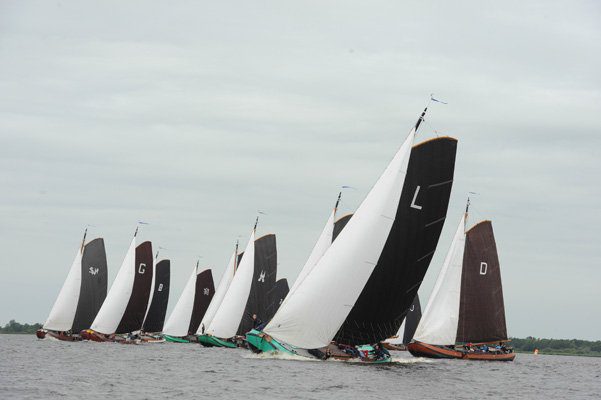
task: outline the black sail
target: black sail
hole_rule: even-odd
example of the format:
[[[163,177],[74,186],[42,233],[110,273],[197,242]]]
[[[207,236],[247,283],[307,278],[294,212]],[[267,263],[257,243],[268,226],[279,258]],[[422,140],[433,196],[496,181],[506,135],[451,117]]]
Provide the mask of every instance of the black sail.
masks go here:
[[[332,243],[350,220],[353,214],[349,214],[340,218],[336,221],[335,221],[332,238]]]
[[[421,307],[419,299],[419,295],[416,295],[414,300],[412,304],[409,309],[405,318],[405,327],[403,335],[403,343],[406,344],[410,343],[414,335],[418,325],[421,318]]]
[[[466,234],[461,282],[460,304],[457,335],[457,342],[493,342],[507,339],[506,323],[499,260],[491,222],[483,221],[471,228]]]
[[[263,322],[268,322],[275,314],[279,308],[289,291],[289,287],[287,279],[284,278],[277,281],[268,294],[269,298],[269,305],[266,311],[266,318]]]
[[[197,331],[209,305],[213,297],[215,290],[211,269],[207,269],[197,275],[196,280],[194,300],[191,318],[188,331],[189,334],[195,334]]]
[[[142,330],[145,332],[162,332],[169,300],[170,276],[170,260],[160,260],[155,267],[155,282],[153,290],[152,300],[145,319]]]
[[[80,295],[73,323],[72,332],[79,332],[85,329],[89,329],[107,295],[108,280],[107,263],[104,242],[102,238],[97,238],[85,245],[83,251],[81,265],[81,276]]]
[[[267,321],[267,309],[269,305],[269,300],[268,293],[275,284],[277,272],[277,261],[276,238],[274,234],[269,234],[255,240],[255,249],[254,272],[249,295],[241,322],[238,329],[238,334],[241,335],[249,331],[253,328],[253,322],[252,317],[255,313],[259,319],[265,322]]]
[[[418,144],[412,148],[405,181],[394,222],[380,257],[368,281],[335,338],[336,342],[354,345],[378,342],[396,334],[421,284],[437,245],[446,216],[453,179],[457,141],[448,137],[441,137]]]
[[[135,254],[135,276],[132,291],[124,313],[115,333],[127,333],[140,330],[142,326],[148,304],[152,283],[153,267],[152,269],[153,262],[152,247],[151,242],[146,241],[136,247]]]

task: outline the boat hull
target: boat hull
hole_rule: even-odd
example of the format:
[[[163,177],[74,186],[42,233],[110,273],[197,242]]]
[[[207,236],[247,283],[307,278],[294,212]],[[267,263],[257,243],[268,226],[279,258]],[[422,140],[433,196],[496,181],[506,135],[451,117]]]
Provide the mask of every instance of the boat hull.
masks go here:
[[[81,341],[83,340],[81,336],[79,335],[68,334],[51,331],[47,331],[45,336],[51,337],[58,340],[65,341]]]
[[[39,339],[44,339],[46,336],[46,331],[42,329],[38,329],[36,332],[36,337]]]
[[[421,357],[443,359],[462,359],[475,360],[498,361],[512,361],[516,358],[514,353],[495,353],[467,352],[467,353],[424,343],[418,342],[412,342],[407,347],[408,351],[414,356]]]
[[[165,335],[163,336],[166,342],[175,343],[190,343],[190,341],[185,338],[179,337],[175,337],[167,335]]]
[[[286,354],[294,355],[298,354],[292,349],[286,347],[276,340],[268,335],[267,335],[262,332],[253,329],[246,334],[246,340],[250,347],[253,352],[258,353],[264,352],[268,353],[273,352],[278,352]]]
[[[198,336],[198,340],[201,345],[205,347],[217,347],[234,348],[238,347],[234,343],[214,337],[215,336],[205,335],[200,335],[202,336]]]

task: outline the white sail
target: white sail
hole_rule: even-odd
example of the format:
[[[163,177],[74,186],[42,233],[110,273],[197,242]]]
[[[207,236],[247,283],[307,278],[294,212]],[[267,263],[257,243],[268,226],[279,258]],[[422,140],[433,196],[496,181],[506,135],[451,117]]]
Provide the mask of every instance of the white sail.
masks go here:
[[[236,335],[239,326],[242,319],[246,304],[249,296],[252,280],[254,274],[255,230],[253,229],[243,256],[229,288],[224,297],[218,309],[206,331],[206,333],[219,338],[230,338]]]
[[[142,326],[143,328],[153,300],[155,284],[156,274],[156,258],[153,259],[152,274],[152,279],[150,289],[149,299],[147,305]]]
[[[415,133],[414,127],[386,169],[340,234],[296,290],[266,327],[265,331],[278,340],[300,348],[311,349],[328,345],[348,315],[375,267],[389,234],[395,218],[406,175],[407,167]]]
[[[44,329],[56,331],[68,331],[72,329],[74,319],[80,295],[81,281],[81,269],[82,253],[80,248],[77,253],[64,283],[44,325]]]
[[[163,329],[163,333],[170,336],[179,337],[183,337],[188,335],[188,330],[191,320],[194,303],[197,274],[197,267],[194,267],[191,275],[187,282],[179,299],[167,321]]]
[[[403,344],[403,340],[405,327],[406,318],[405,318],[396,334],[392,337],[387,339],[383,342],[388,343],[389,343],[394,345]]]
[[[430,297],[427,305],[416,330],[414,337],[415,341],[436,345],[454,345],[456,340],[459,314],[462,269],[465,241],[465,214],[460,222]]]
[[[222,276],[218,287],[208,307],[196,333],[198,335],[204,334],[203,327],[205,331],[209,327],[223,300],[229,288],[234,276],[238,254],[236,246],[236,249],[231,257],[227,267]]]
[[[332,242],[335,221],[336,209],[334,209],[330,215],[310,255],[294,283],[289,292],[287,297],[291,296],[306,277],[325,253],[330,246]]]
[[[108,294],[91,326],[92,330],[105,334],[114,334],[124,314],[132,292],[135,275],[135,256],[136,240],[134,236],[123,262],[113,283]]]

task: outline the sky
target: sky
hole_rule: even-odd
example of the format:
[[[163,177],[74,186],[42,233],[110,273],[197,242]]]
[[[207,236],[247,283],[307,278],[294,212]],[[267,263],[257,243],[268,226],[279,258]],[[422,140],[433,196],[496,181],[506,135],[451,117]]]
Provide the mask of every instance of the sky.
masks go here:
[[[601,183],[601,4],[596,1],[369,1],[148,2],[144,1],[6,1],[0,4],[0,325],[12,320],[43,323],[56,297],[88,225],[88,238],[103,237],[106,243],[110,283],[117,273],[138,221],[146,221],[138,234],[172,260],[171,310],[198,258],[219,280],[237,240],[244,246],[259,209],[262,213],[256,234],[276,233],[278,249],[278,275],[293,281],[310,252],[343,184],[356,189],[344,189],[341,213],[352,212],[371,188],[433,94],[449,104],[433,103],[416,141],[447,134],[459,139],[453,191],[442,236],[419,294],[423,301],[428,298],[462,212],[468,191],[473,191],[471,220],[492,219],[501,263],[509,335],[601,340]]]

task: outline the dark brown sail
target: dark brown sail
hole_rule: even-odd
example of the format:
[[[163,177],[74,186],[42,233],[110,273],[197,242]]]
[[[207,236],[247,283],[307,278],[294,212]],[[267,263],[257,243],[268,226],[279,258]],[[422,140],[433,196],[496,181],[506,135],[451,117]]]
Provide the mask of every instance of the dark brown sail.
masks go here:
[[[484,221],[479,223],[466,232],[466,237],[461,282],[460,304],[457,335],[457,343],[472,342],[476,343],[506,340],[507,336],[503,295],[498,255],[491,222]]]
[[[170,276],[170,260],[160,260],[155,266],[155,284],[154,284],[152,300],[145,319],[142,330],[146,332],[162,332],[169,300]]]
[[[91,241],[84,246],[81,264],[81,276],[80,295],[73,323],[72,331],[77,333],[85,329],[89,329],[107,295],[108,277],[106,256],[104,242],[102,238],[98,238]]]
[[[350,220],[353,214],[349,214],[340,218],[336,221],[335,221],[332,238],[332,243]]]
[[[127,306],[115,333],[127,333],[141,330],[149,299],[151,289],[153,272],[153,259],[151,242],[147,241],[136,247],[135,254],[135,276],[132,291]]]
[[[275,284],[277,272],[277,261],[276,238],[274,234],[269,234],[255,240],[255,250],[254,271],[249,295],[241,322],[238,329],[238,334],[242,335],[250,331],[253,327],[253,322],[252,317],[254,313],[262,321],[267,322],[267,309],[269,305],[269,292]]]
[[[453,179],[457,141],[449,137],[439,137],[414,146],[411,152],[407,173],[394,222],[377,264],[365,286],[335,338],[336,342],[354,345],[378,342],[396,334],[421,284],[437,245],[446,216]]]
[[[192,313],[188,330],[188,333],[192,335],[196,333],[211,301],[214,295],[215,289],[211,269],[207,269],[198,274],[196,278],[195,291]]]

